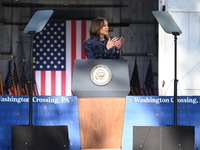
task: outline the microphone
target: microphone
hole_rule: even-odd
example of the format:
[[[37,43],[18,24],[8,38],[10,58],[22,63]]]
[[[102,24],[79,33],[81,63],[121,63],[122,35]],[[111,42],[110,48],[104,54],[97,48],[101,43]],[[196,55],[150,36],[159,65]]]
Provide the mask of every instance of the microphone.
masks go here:
[[[95,46],[95,52],[94,52],[97,60],[98,58],[99,60],[99,47],[97,46]]]

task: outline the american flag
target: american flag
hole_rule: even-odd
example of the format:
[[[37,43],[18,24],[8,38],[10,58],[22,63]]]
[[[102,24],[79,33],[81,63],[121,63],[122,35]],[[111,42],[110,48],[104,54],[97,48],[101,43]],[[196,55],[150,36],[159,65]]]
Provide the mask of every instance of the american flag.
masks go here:
[[[13,76],[14,81],[14,85],[16,89],[17,95],[22,95],[23,93],[22,92],[21,85],[19,83],[18,71],[17,66],[15,61],[14,63]]]
[[[87,59],[83,51],[83,47],[82,42],[89,37],[89,27],[92,21],[49,21],[41,32],[36,34],[33,41],[33,58],[35,61],[34,66],[36,82],[41,95],[62,96],[72,96],[71,89],[71,84],[72,72],[74,61],[74,59]]]
[[[32,79],[33,82],[32,85],[33,83],[32,87],[33,95],[40,95],[38,89],[35,77],[34,70],[31,72],[33,72]],[[29,89],[30,89],[30,88],[29,87]]]
[[[6,94],[11,95],[17,95],[17,93],[16,89],[14,85],[14,81],[11,69],[11,60],[9,60],[8,65],[8,71],[5,81],[5,86]]]
[[[3,95],[4,93],[3,83],[2,78],[2,73],[0,73],[0,94]]]
[[[23,60],[22,69],[22,71],[20,79],[20,83],[22,90],[22,95],[28,95],[29,94],[28,81],[26,77],[26,67],[25,60]]]
[[[144,91],[145,95],[155,95],[154,90],[154,82],[153,78],[152,65],[151,61],[150,59],[149,64],[147,70],[145,81],[145,87],[147,88],[144,88]]]
[[[130,95],[141,95],[140,83],[139,76],[138,68],[137,64],[137,60],[135,60],[135,63],[131,79],[130,83],[131,87]]]

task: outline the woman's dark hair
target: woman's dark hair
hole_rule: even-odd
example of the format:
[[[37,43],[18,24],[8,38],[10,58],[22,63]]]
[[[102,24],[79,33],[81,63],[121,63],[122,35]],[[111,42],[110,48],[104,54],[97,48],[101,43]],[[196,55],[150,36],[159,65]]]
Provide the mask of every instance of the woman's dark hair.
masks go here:
[[[107,22],[109,22],[105,19],[106,18],[98,17],[93,20],[92,21],[89,32],[90,34],[90,38],[96,37],[99,41],[100,38],[100,30],[103,28],[105,20]],[[109,38],[109,37],[108,35],[103,38],[107,39]]]

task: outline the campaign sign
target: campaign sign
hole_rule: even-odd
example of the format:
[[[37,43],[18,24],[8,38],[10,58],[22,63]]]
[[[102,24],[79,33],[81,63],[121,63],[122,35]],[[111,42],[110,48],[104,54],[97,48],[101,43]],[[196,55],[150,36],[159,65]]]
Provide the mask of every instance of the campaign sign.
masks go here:
[[[32,121],[34,126],[58,126],[63,125],[68,126],[69,142],[69,150],[76,150],[80,149],[79,123],[78,118],[78,114],[77,97],[73,97],[59,96],[60,97],[52,96],[34,96],[33,99],[33,121]],[[11,126],[20,125],[29,125],[29,96],[19,96],[1,95],[0,98],[0,150],[10,150],[12,146],[11,145]]]
[[[134,142],[133,135],[133,126],[173,126],[174,124],[174,97],[172,96],[127,96],[126,99],[126,104],[124,120],[123,135],[122,146],[123,150],[132,150],[133,148],[133,140]],[[195,148],[198,149],[200,148],[200,108],[199,97],[197,96],[179,96],[177,99],[177,126],[195,126]]]
[[[174,96],[127,96],[125,109],[123,130],[122,141],[122,150],[133,150],[133,126],[161,126],[174,125]],[[33,126],[58,126],[63,125],[68,126],[69,140],[69,150],[80,150],[81,147],[80,142],[79,124],[78,113],[78,101],[77,97],[73,96],[70,97],[66,96],[33,96]],[[29,96],[22,96],[0,95],[0,150],[11,150],[11,126],[20,125],[29,125]],[[199,96],[179,96],[177,106],[177,125],[182,126],[195,126],[195,148],[200,150],[200,111]]]

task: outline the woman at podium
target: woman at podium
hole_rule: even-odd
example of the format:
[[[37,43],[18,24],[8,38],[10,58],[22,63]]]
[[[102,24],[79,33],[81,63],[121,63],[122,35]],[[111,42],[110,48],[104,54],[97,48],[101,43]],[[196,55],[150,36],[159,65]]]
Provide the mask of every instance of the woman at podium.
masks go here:
[[[119,38],[115,37],[111,39],[109,36],[108,32],[109,30],[108,21],[104,18],[100,17],[96,17],[92,22],[89,31],[90,36],[89,39],[88,39],[83,42],[84,50],[85,53],[87,57],[87,59],[121,59],[122,54],[120,50],[124,42],[124,37],[122,36]]]

